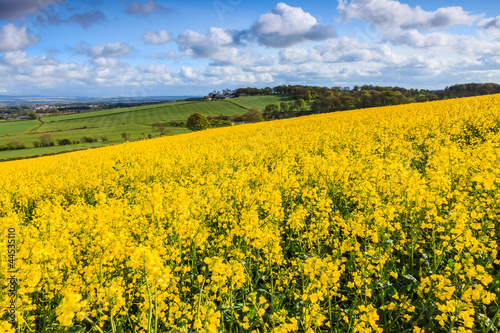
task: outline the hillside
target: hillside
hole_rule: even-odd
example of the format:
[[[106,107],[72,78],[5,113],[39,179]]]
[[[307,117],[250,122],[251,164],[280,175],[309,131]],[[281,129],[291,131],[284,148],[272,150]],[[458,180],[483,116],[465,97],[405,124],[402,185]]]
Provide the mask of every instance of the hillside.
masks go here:
[[[19,288],[18,310],[26,320],[17,327],[18,332],[91,332],[95,324],[104,332],[161,332],[180,331],[233,332],[304,332],[419,331],[433,332],[450,331],[485,332],[498,325],[500,290],[500,267],[498,262],[500,198],[500,95],[488,96],[333,113],[215,129],[28,160],[3,162],[0,177],[0,232],[18,245],[13,254]],[[9,308],[8,286],[0,289],[0,307]],[[0,276],[6,286],[11,276],[4,268]],[[0,321],[0,328],[8,329],[8,321]],[[8,242],[2,241],[0,247],[5,254]]]
[[[121,134],[125,132],[130,133],[131,142],[150,135],[157,136],[152,130],[152,125],[157,122],[185,121],[190,115],[197,112],[207,116],[234,115],[242,115],[247,112],[249,108],[254,107],[262,110],[267,103],[279,103],[287,97],[274,96],[262,96],[244,97],[219,101],[184,101],[129,108],[116,109],[47,117],[43,117],[41,121],[29,120],[10,122],[0,122],[0,146],[5,145],[14,139],[23,143],[28,149],[0,151],[0,159],[21,156],[40,155],[46,153],[120,143],[124,141]],[[41,135],[49,132],[55,141],[59,139],[67,139],[78,141],[84,136],[96,138],[99,142],[73,144],[69,145],[38,148],[33,148],[33,142],[38,141]],[[170,127],[171,135],[191,132],[187,128],[180,127]],[[104,135],[110,140],[102,142],[99,138]]]

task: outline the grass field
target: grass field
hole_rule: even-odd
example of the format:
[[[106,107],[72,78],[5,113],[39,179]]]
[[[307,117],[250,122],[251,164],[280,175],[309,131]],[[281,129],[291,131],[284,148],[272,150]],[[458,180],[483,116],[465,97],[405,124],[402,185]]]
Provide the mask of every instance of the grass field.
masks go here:
[[[119,108],[106,110],[87,112],[75,114],[66,115],[54,116],[47,117],[43,119],[46,122],[50,122],[66,120],[70,120],[84,118],[99,116],[105,116],[127,112],[131,112],[147,110],[162,108],[171,107],[184,104],[197,103],[190,101],[182,101],[178,102],[162,103],[158,104],[127,108]]]
[[[152,132],[152,125],[157,122],[165,122],[181,120],[185,120],[192,114],[197,112],[207,116],[232,115],[243,115],[251,106],[262,110],[268,103],[278,103],[287,98],[278,96],[254,96],[218,101],[184,101],[128,108],[89,112],[69,115],[53,116],[42,118],[43,123],[37,120],[32,120],[9,122],[0,122],[0,145],[5,145],[13,139],[23,142],[27,148],[34,148],[33,142],[38,140],[43,133],[49,132],[55,140],[65,138],[78,141],[84,136],[96,137],[98,138],[102,135],[107,135],[110,141],[105,144],[124,142],[121,133],[126,132],[130,133],[132,141],[150,134],[157,137],[157,133]],[[28,156],[32,154],[32,150],[19,150],[15,151],[0,151],[0,158],[11,158],[15,156]],[[190,132],[184,128],[170,127],[171,135]],[[69,145],[64,148],[57,148],[63,150],[76,148],[80,146]]]
[[[0,320],[0,333],[170,332],[225,333],[271,332],[338,333],[384,332],[417,333],[495,333],[500,329],[500,94],[478,97],[331,113],[214,129],[39,158],[1,163],[0,184],[0,308],[5,309]],[[7,311],[13,307],[19,319],[17,327],[11,328]]]
[[[228,100],[228,102],[236,104],[246,109],[252,108],[253,107],[258,109],[262,111],[267,104],[275,103],[279,103],[278,104],[282,101],[289,102],[293,100],[290,96],[272,96],[274,95],[269,96],[265,96],[252,96],[244,97],[233,99]]]
[[[0,137],[4,135],[13,135],[20,134],[28,132],[41,123],[37,120],[21,120],[17,121],[0,121]]]

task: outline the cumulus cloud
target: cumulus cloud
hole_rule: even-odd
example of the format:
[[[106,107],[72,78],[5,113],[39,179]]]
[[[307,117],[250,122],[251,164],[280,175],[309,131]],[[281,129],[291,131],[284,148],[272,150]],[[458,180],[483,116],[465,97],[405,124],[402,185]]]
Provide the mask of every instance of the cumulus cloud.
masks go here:
[[[317,62],[321,63],[366,62],[375,62],[396,64],[402,62],[405,57],[397,56],[393,54],[388,45],[380,44],[361,43],[353,39],[345,37],[329,40],[311,49],[293,48],[285,49],[280,51],[280,59],[282,63],[288,63],[299,64]]]
[[[142,40],[147,44],[161,45],[171,41],[171,36],[169,32],[165,30],[160,30],[156,32],[152,31],[145,30],[143,33]]]
[[[225,29],[211,27],[206,34],[204,34],[190,30],[187,30],[180,34],[176,40],[181,51],[183,51],[187,55],[196,58],[209,58],[216,61],[227,62],[241,61],[238,56],[237,42],[235,36],[236,32],[230,28]]]
[[[156,59],[171,59],[178,63],[185,59],[186,58],[182,55],[178,54],[177,53],[173,51],[169,51],[168,53],[155,53],[151,54],[151,58]]]
[[[65,0],[42,0],[44,1],[36,0],[2,0],[0,3],[0,19],[12,20],[21,18],[26,15],[32,14],[54,4],[61,3],[65,2]]]
[[[171,10],[169,9],[168,9],[158,4],[153,0],[149,0],[148,2],[143,4],[138,1],[130,2],[132,3],[125,4],[125,9],[127,13],[132,14],[140,15],[144,15],[166,11],[167,12]]]
[[[57,65],[60,63],[54,57],[50,56],[44,57],[45,56],[28,57],[25,51],[13,51],[7,52],[1,57],[1,62],[6,65],[11,66],[20,66],[24,67],[31,66],[40,66]]]
[[[12,23],[10,23],[0,28],[0,52],[5,51],[18,51],[23,50],[30,46],[39,42],[42,37],[35,35],[27,35],[27,26],[22,27],[18,27]]]
[[[464,11],[462,7],[453,6],[440,8],[433,12],[425,11],[419,6],[413,8],[406,4],[393,0],[352,0],[349,4],[347,0],[340,0],[337,9],[342,15],[344,20],[355,18],[369,22],[371,25],[385,29],[397,27],[401,29],[411,29],[428,30],[444,28],[460,25],[469,25],[481,18],[481,15],[472,15],[468,12]]]
[[[483,19],[478,23],[478,27],[481,29],[486,30],[500,30],[500,16],[495,17],[497,18],[489,18]]]
[[[384,32],[384,39],[394,45],[422,49],[429,49],[441,52],[452,52],[459,55],[478,56],[495,56],[500,54],[500,43],[484,39],[479,39],[473,36],[467,35],[457,35],[444,32],[433,32],[424,34],[414,29],[410,30],[402,31],[397,30],[391,31]]]
[[[292,46],[309,40],[320,41],[333,37],[335,34],[335,29],[331,26],[320,24],[317,21],[310,13],[305,12],[299,7],[292,7],[284,3],[278,3],[278,5],[268,13],[261,15],[253,25],[251,30],[261,44],[267,46],[280,48]]]
[[[102,43],[98,45],[93,47],[89,44],[85,42],[79,42],[74,48],[70,48],[77,54],[87,55],[92,58],[116,58],[125,56],[132,51],[132,47],[123,42],[111,43]]]
[[[91,63],[95,65],[93,66],[99,67],[116,68],[116,67],[124,65],[125,64],[121,62],[117,59],[115,58],[111,58],[99,57],[98,58],[94,58]]]
[[[84,28],[86,29],[91,25],[101,22],[106,21],[106,17],[105,16],[102,12],[97,10],[98,11],[91,11],[82,13],[78,13],[71,16],[70,21],[79,24]]]
[[[478,24],[478,28],[484,31],[486,31],[494,38],[500,39],[500,16],[495,17],[497,18],[490,18],[482,19]]]
[[[88,53],[89,56],[95,58],[123,57],[130,53],[133,49],[125,43],[121,42],[115,43],[102,43],[90,49]]]

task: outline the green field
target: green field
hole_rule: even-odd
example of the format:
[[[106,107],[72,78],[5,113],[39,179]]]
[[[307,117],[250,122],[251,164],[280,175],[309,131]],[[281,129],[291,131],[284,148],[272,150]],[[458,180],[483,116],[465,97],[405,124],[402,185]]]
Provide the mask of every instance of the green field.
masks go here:
[[[186,120],[191,115],[197,112],[207,116],[234,115],[243,115],[252,107],[263,110],[266,104],[291,100],[286,96],[276,96],[253,96],[217,101],[184,101],[136,107],[96,111],[66,115],[44,117],[40,120],[29,120],[0,122],[0,146],[4,146],[14,139],[23,142],[28,149],[0,151],[0,159],[31,156],[68,150],[88,148],[103,145],[119,143],[124,141],[121,134],[125,132],[130,133],[130,140],[134,141],[150,135],[155,136],[159,134],[152,131],[152,125],[157,122],[165,122]],[[49,132],[55,140],[66,138],[79,142],[85,136],[97,138],[100,142],[92,143],[67,145],[39,148],[34,148],[33,142],[39,141],[40,136]],[[180,127],[171,127],[169,135],[181,134],[191,132],[187,129]],[[101,135],[106,135],[109,140],[103,143],[100,139]]]
[[[86,112],[68,115],[52,116],[44,118],[44,122],[50,122],[66,120],[72,120],[76,119],[92,117],[101,116],[106,116],[128,112],[132,112],[139,111],[156,109],[175,106],[185,104],[198,103],[200,102],[186,101],[181,101],[179,102],[174,102],[151,105],[127,108],[119,108],[97,111]]]
[[[269,95],[271,96],[265,95],[267,96],[254,96],[242,97],[234,99],[226,100],[228,102],[236,104],[246,109],[253,107],[258,109],[262,111],[267,104],[275,103],[279,103],[283,101],[287,102],[295,100],[288,96],[279,96]]]
[[[37,120],[19,120],[17,121],[4,121],[0,122],[0,136],[7,135],[12,135],[25,133],[30,131],[41,123]]]

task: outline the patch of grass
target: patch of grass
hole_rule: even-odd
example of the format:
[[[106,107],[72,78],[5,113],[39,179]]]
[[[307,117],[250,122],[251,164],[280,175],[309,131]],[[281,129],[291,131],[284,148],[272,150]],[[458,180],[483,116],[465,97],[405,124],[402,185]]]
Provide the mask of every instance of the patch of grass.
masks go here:
[[[287,95],[266,95],[264,96],[250,96],[231,99],[228,101],[243,107],[244,108],[248,109],[253,107],[258,109],[263,110],[267,104],[275,103],[279,103],[283,101],[288,102],[294,99]]]
[[[0,136],[20,134],[28,132],[41,123],[37,120],[19,120],[15,121],[4,121],[0,122]]]
[[[170,107],[178,105],[185,104],[194,103],[191,101],[182,101],[178,102],[174,102],[149,105],[136,107],[124,108],[119,108],[97,111],[92,111],[80,113],[65,115],[54,116],[44,117],[42,120],[47,123],[50,122],[87,118],[101,116],[106,116],[123,113],[140,111],[149,110],[160,108]]]
[[[67,151],[78,150],[82,149],[93,148],[105,145],[114,144],[110,143],[94,142],[96,143],[89,143],[72,145],[56,146],[45,147],[37,148],[30,148],[18,150],[9,150],[0,152],[0,161],[5,160],[19,158],[26,158],[31,156],[36,157],[46,154],[48,155]]]

